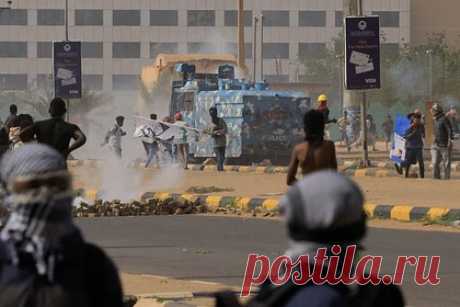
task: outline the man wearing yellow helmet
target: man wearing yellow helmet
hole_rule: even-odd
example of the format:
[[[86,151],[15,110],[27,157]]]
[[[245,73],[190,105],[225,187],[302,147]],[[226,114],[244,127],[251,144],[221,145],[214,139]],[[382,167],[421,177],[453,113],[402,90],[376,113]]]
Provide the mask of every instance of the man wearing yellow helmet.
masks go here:
[[[332,123],[336,123],[338,121],[335,119],[330,120],[329,117],[330,111],[328,107],[328,99],[326,95],[324,94],[322,94],[318,97],[317,102],[318,100],[318,105],[317,110],[321,112],[323,114],[324,118],[326,124]]]

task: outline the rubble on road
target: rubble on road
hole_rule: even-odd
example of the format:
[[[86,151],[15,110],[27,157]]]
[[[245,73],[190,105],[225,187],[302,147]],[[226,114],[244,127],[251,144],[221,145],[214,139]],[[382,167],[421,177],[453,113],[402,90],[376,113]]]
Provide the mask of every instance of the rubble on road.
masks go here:
[[[277,216],[277,212],[266,209],[262,207],[258,207],[253,209],[244,209],[237,206],[230,205],[226,206],[210,206],[205,204],[198,198],[192,201],[181,197],[169,197],[165,199],[154,198],[154,193],[146,193],[142,196],[140,201],[136,201],[124,202],[116,199],[111,201],[104,201],[98,198],[93,205],[83,202],[77,207],[72,208],[74,217],[107,217],[130,216],[176,215],[201,214],[210,213],[224,215],[237,215],[235,216],[249,215],[257,217],[272,217]]]
[[[194,202],[186,200],[182,198],[170,198],[163,200],[152,198],[145,198],[141,201],[137,201],[123,202],[119,200],[108,201],[98,200],[95,201],[94,205],[90,205],[86,203],[81,203],[80,207],[74,208],[73,213],[75,217],[93,217],[116,216],[140,216],[163,215],[175,215],[186,214],[207,213],[206,206],[205,206],[196,201]]]

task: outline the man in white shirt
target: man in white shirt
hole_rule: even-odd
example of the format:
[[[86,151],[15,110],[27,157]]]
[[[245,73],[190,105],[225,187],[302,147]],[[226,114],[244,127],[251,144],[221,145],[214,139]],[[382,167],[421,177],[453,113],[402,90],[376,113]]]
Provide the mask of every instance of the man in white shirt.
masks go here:
[[[114,152],[117,157],[121,159],[122,155],[121,138],[127,134],[122,128],[124,123],[124,117],[122,116],[117,116],[116,118],[116,122],[114,128],[107,132],[104,142],[102,145],[104,145],[108,144],[112,152]]]

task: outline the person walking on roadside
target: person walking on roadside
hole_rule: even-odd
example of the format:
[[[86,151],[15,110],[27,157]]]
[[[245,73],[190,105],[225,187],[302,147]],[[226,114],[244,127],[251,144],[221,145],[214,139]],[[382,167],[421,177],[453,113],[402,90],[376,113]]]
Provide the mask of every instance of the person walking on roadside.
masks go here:
[[[441,179],[441,170],[444,175],[443,179],[447,180],[450,179],[451,171],[451,156],[453,144],[453,132],[450,124],[444,113],[441,104],[435,103],[430,110],[434,120],[434,125],[433,129],[434,133],[434,138],[431,151],[433,168],[433,179]]]
[[[5,155],[0,165],[1,185],[6,189],[7,195],[2,201],[11,213],[0,233],[0,307],[24,307],[28,306],[39,307],[123,307],[123,300],[121,284],[117,269],[113,263],[99,247],[86,242],[72,218],[72,205],[74,194],[69,173],[63,155],[47,145],[41,144],[26,144]]]
[[[212,126],[208,129],[210,134],[214,140],[214,150],[216,155],[217,167],[217,171],[224,171],[225,156],[227,143],[227,126],[224,119],[218,117],[218,111],[216,107],[211,107],[209,110],[210,118],[211,116]]]
[[[368,146],[370,146],[372,147],[372,151],[376,151],[377,128],[375,121],[372,115],[368,113],[366,123],[368,131]]]
[[[46,120],[36,122],[32,125],[22,130],[20,136],[23,142],[29,141],[32,135],[37,142],[50,146],[56,150],[57,150],[66,160],[70,153],[83,146],[86,142],[86,136],[77,125],[69,123],[64,120],[64,116],[67,111],[65,102],[62,98],[56,97],[51,101],[49,111],[51,118]],[[70,143],[73,138],[74,142]]]
[[[405,173],[405,177],[408,178],[411,165],[418,163],[419,167],[420,178],[424,178],[424,160],[423,155],[425,132],[425,128],[422,122],[422,116],[418,113],[410,113],[407,117],[409,118],[411,123],[409,128],[405,132],[404,137],[406,141],[405,146],[406,153],[405,155],[405,159],[401,166],[404,167]],[[402,168],[396,164],[398,173],[402,174]]]
[[[144,148],[146,152],[146,159],[145,168],[148,168],[151,162],[155,159],[155,162],[158,168],[160,168],[159,145],[159,139],[156,137],[163,132],[160,123],[155,122],[158,120],[157,114],[150,114],[150,120],[155,121],[151,123],[140,126],[136,129],[139,133],[142,138],[142,143]]]
[[[187,132],[185,128],[187,125],[183,118],[182,114],[178,111],[175,115],[175,125],[179,127],[179,133],[175,136],[173,141],[176,148],[175,152],[178,158],[175,161],[180,160],[184,169],[187,170],[188,168],[188,162],[189,146],[187,138]]]
[[[114,127],[110,130],[107,133],[105,137],[104,143],[101,145],[103,146],[108,144],[110,150],[114,153],[117,158],[121,159],[122,157],[122,153],[121,138],[127,134],[122,128],[124,124],[124,119],[126,119],[122,116],[117,116],[115,120],[116,121]]]
[[[337,170],[338,166],[337,165],[335,145],[332,141],[324,140],[325,118],[322,113],[316,110],[309,110],[304,117],[304,122],[305,142],[301,143],[294,147],[288,168],[287,181],[287,185],[292,185],[297,181],[296,176],[299,166],[300,166],[303,176],[317,171],[326,169]]]
[[[385,150],[388,151],[389,149],[389,145],[390,145],[392,141],[392,137],[394,132],[394,122],[390,113],[388,113],[385,120],[382,124],[382,129],[384,137],[385,146]]]

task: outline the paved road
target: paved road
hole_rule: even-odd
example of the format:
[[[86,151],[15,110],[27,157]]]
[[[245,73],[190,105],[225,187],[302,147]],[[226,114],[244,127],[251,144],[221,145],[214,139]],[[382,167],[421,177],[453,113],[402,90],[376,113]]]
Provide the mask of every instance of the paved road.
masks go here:
[[[245,266],[246,257],[249,252],[255,252],[275,256],[283,252],[286,246],[285,231],[282,222],[274,220],[229,218],[213,216],[158,216],[156,217],[140,217],[85,219],[77,220],[87,238],[103,246],[124,272],[153,274],[185,279],[195,279],[221,282],[233,285],[240,285]],[[439,306],[448,307],[460,306],[459,284],[460,280],[460,233],[403,231],[371,228],[365,243],[368,253],[385,256],[387,261],[383,264],[383,272],[392,273],[392,265],[398,255],[441,255],[440,286],[418,287],[409,282],[413,272],[408,272],[404,290],[410,306],[434,307]]]

